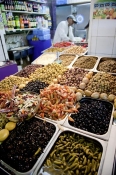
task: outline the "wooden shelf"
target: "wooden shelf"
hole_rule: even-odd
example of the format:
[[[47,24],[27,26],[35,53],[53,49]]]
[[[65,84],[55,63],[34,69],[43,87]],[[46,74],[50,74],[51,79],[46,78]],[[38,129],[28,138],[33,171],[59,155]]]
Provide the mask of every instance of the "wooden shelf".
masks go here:
[[[8,10],[2,10],[2,12],[9,12],[16,13],[27,14],[34,15],[32,14],[39,15],[46,15],[46,13],[33,12],[24,11],[20,11]]]

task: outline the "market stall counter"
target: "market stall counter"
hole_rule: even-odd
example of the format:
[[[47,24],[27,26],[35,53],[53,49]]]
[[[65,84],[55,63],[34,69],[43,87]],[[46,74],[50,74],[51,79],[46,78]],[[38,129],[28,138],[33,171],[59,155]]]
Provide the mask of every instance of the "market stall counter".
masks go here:
[[[1,121],[0,139],[1,143],[0,148],[0,157],[3,169],[7,168],[17,175],[27,174],[42,175],[46,175],[46,173],[50,175],[58,174],[67,175],[107,175],[111,174],[114,167],[114,160],[116,145],[115,137],[116,127],[113,125],[116,119],[116,77],[114,68],[109,74],[109,71],[103,72],[97,70],[100,59],[101,58],[93,55],[85,55],[87,49],[79,46],[73,46],[66,48],[67,52],[59,54],[60,63],[56,62],[57,54],[55,53],[47,52],[47,50],[30,65],[26,67],[16,74],[8,77],[1,81],[0,82],[0,117]]]
[[[0,62],[0,80],[2,80],[6,77],[16,73],[18,70],[17,64],[15,62],[7,61],[3,61],[5,62]]]

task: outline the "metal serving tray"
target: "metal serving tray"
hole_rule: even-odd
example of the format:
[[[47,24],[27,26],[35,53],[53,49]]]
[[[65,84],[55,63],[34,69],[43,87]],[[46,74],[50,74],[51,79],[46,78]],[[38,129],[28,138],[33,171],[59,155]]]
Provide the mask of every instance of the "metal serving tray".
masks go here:
[[[75,59],[77,59],[77,55],[73,54],[60,54],[59,58],[60,60],[60,56],[75,56],[75,57],[70,63],[68,66],[65,66],[69,68],[73,66],[72,65]],[[61,62],[61,64],[62,64],[62,63]]]
[[[65,117],[65,118],[61,120],[53,120],[49,118],[45,117],[44,118],[45,121],[51,122],[57,124],[63,125],[68,115],[67,113]],[[39,117],[39,115],[35,117],[40,118],[42,117]]]
[[[98,72],[102,72],[104,71],[99,71],[98,68],[100,63],[107,60],[115,60],[116,62],[116,57],[107,57],[103,56],[105,57],[99,57],[98,61],[95,67],[95,70]],[[107,73],[116,75],[116,73],[109,72],[105,72]]]
[[[82,68],[88,71],[94,71],[94,68],[97,66],[95,65],[99,63],[98,62],[99,58],[97,56],[89,55],[80,55],[82,56],[78,56],[77,59],[76,58],[72,65],[73,68],[75,63],[75,62],[79,60],[78,59],[84,56],[85,57],[92,57],[96,58],[96,62],[93,68],[91,69]]]
[[[52,124],[55,126],[56,130],[54,134],[46,147],[41,155],[38,159],[35,164],[32,168],[32,169],[27,172],[25,172],[23,173],[18,171],[10,166],[6,163],[4,161],[0,160],[0,162],[4,167],[17,175],[31,175],[38,164],[40,161],[41,163],[41,160],[44,155],[47,151],[48,148],[49,150],[49,148],[53,142],[56,137],[56,135],[59,130],[58,126],[56,124],[49,121],[45,121]],[[44,121],[44,119],[40,119],[39,117],[39,119]],[[37,118],[36,116],[35,118]]]
[[[34,60],[31,64],[40,65],[46,66],[46,65],[54,63],[57,58],[57,54],[54,52],[46,52],[44,53]],[[39,62],[39,58],[43,56],[44,55],[45,56],[46,55],[50,54],[48,55],[54,55],[55,56],[54,60],[50,63],[46,64],[37,63],[37,59]]]
[[[57,53],[57,51],[55,52],[48,52],[49,49],[54,48],[59,48],[57,47],[52,47],[52,46],[42,51],[41,53]],[[67,47],[63,47],[64,49],[65,50],[71,46]],[[65,51],[60,51],[62,52],[58,52],[61,53]]]
[[[111,131],[110,137],[108,142],[107,149],[105,157],[104,164],[102,170],[102,175],[114,175],[116,174],[115,170],[115,166],[114,166],[116,162],[116,133],[115,135],[116,131],[116,126],[113,125]]]
[[[78,54],[72,53],[66,53],[66,51],[70,50],[70,46],[69,48],[68,48],[60,53],[63,54],[74,54],[79,56],[87,54],[88,50],[88,46],[86,49],[83,53]],[[71,46],[71,47],[75,47],[76,46]]]
[[[112,106],[112,112],[109,124],[108,130],[106,134],[100,135],[95,134],[81,129],[71,126],[68,121],[68,116],[66,119],[63,125],[66,127],[67,127],[76,131],[81,132],[87,135],[89,135],[96,138],[102,139],[108,141],[109,139],[110,134],[112,126],[113,120],[113,114],[114,108],[113,104],[109,102]],[[107,101],[99,99],[92,99],[95,100],[100,100],[106,102],[107,102]],[[88,97],[84,97],[82,100],[85,98],[86,99],[91,99]]]
[[[51,150],[57,140],[61,133],[65,132],[66,131],[72,131],[70,132],[75,133],[81,136],[83,136],[87,138],[89,141],[89,139],[92,140],[99,142],[99,143],[102,147],[102,151],[103,150],[101,159],[100,164],[98,171],[98,175],[101,175],[101,173],[103,165],[106,152],[107,144],[107,142],[99,139],[97,138],[95,138],[91,136],[89,136],[83,133],[80,133],[71,129],[64,127],[63,126],[63,131],[60,130],[57,134],[54,140],[49,148],[48,150],[47,148],[47,151],[44,155],[41,160],[42,161],[38,163],[38,165],[35,170],[33,174],[34,175],[41,175],[38,173],[40,173],[42,166],[47,156]],[[48,174],[51,175],[57,175],[55,174]],[[40,174],[43,175],[47,175],[45,174]]]

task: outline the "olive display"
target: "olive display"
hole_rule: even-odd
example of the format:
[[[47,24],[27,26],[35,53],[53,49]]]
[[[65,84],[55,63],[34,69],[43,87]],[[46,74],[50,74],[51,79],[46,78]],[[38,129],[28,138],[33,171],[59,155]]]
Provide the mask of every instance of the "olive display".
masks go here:
[[[98,72],[97,74],[96,72],[90,80],[88,84],[87,85],[87,90],[89,90],[93,92],[106,93],[108,95],[112,94],[116,95],[116,76],[114,75],[109,74],[104,72]]]
[[[32,81],[27,84],[23,89],[20,90],[23,91],[27,91],[36,93],[40,94],[40,90],[43,89],[49,85],[44,82],[40,82],[39,80],[34,80],[36,81]]]
[[[59,79],[59,84],[63,85],[74,86],[78,88],[79,88],[79,86],[82,81],[84,77],[87,73],[87,71],[83,69],[79,68],[75,68],[77,67],[73,68],[72,68],[66,71],[65,72],[62,76],[60,80]]]
[[[82,98],[84,99],[80,100],[80,107],[78,113],[74,114],[71,114],[71,118],[75,121],[73,122],[69,121],[69,123],[70,125],[83,130],[99,135],[105,134],[108,130],[109,125],[111,117],[113,106],[112,104],[106,101],[99,100],[95,99],[87,98]]]
[[[50,152],[49,153],[42,166],[38,175],[44,175],[48,173],[52,175],[54,174],[57,175],[97,175],[98,173],[99,165],[101,160],[102,152],[102,147],[100,143],[96,141],[80,135],[76,133],[74,133],[70,131],[65,131],[61,133]]]
[[[49,64],[44,67],[37,69],[36,69],[34,73],[33,73],[29,76],[30,80],[38,80],[49,84],[54,80],[52,79],[56,79],[58,76],[63,74],[66,70],[66,69],[63,65],[55,63],[51,63],[53,64]]]
[[[116,63],[115,59],[108,58],[104,58],[100,60],[99,64],[97,69],[100,71],[107,72],[116,73]]]
[[[17,125],[16,129],[11,132],[10,135],[7,140],[4,141],[0,146],[0,159],[2,160],[9,165],[14,168],[18,171],[22,172],[26,172],[30,170],[34,165],[44,150],[50,140],[55,132],[55,126],[52,124],[41,120],[36,118],[33,118],[29,120],[22,123],[18,126]]]
[[[73,67],[77,67],[87,69],[93,69],[95,64],[97,60],[97,57],[89,56],[81,56],[74,62]]]
[[[9,75],[11,76],[7,77],[1,81],[0,82],[0,91],[6,91],[13,90],[11,89],[15,86],[14,85],[18,88],[21,84],[24,84],[28,81],[30,80],[28,78],[13,76],[15,75]]]
[[[27,66],[17,73],[14,75],[16,76],[28,78],[31,73],[32,73],[37,69],[44,66],[40,65],[37,65],[35,64],[33,65],[29,65]]]

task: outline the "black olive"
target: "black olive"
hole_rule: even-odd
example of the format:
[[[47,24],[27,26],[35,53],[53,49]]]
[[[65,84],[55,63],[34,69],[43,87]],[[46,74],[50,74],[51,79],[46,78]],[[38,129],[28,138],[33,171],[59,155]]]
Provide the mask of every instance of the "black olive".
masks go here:
[[[72,114],[71,116],[74,120],[76,122],[69,122],[70,125],[87,131],[90,132],[97,134],[105,134],[108,130],[109,125],[111,117],[112,109],[112,105],[108,102],[103,101],[101,100],[89,99],[85,98],[80,101],[80,105],[79,112],[76,114]]]
[[[46,125],[42,120],[39,119],[33,118],[29,120],[24,122],[20,125],[11,133],[9,137],[2,145],[2,150],[0,150],[0,157],[3,161],[7,163],[18,171],[23,172],[29,171],[33,166],[50,140],[53,135],[55,131],[55,127],[54,125],[47,122],[46,121]],[[33,157],[34,153],[37,151],[38,147],[41,147],[41,151],[37,156]],[[9,146],[12,145],[11,147]]]

